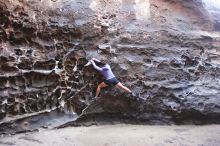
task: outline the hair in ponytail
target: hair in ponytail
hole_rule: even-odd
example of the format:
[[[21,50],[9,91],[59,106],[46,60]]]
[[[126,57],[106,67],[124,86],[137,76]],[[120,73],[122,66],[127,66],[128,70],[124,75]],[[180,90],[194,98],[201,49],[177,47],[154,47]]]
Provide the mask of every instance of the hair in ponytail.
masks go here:
[[[106,65],[106,63],[95,61],[97,60],[94,60],[95,64],[99,67],[102,67]]]

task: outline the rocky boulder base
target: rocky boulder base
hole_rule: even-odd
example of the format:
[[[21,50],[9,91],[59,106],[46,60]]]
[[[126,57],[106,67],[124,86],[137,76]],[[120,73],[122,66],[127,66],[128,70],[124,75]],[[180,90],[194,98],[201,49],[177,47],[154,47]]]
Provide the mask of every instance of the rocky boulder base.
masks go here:
[[[67,107],[79,115],[88,104],[94,95],[96,87],[102,79],[92,67],[84,67],[88,59],[95,57],[105,60],[110,64],[118,79],[131,89],[138,96],[134,97],[116,89],[107,88],[102,91],[100,100],[90,107],[83,119],[93,119],[97,117],[116,117],[120,119],[129,119],[146,122],[151,120],[155,123],[166,123],[190,121],[205,121],[211,123],[215,122],[219,123],[220,113],[220,102],[219,98],[220,84],[220,56],[219,52],[220,46],[220,36],[216,18],[212,16],[200,0],[185,1],[179,0],[91,0],[84,1],[78,0],[71,0],[67,1],[61,0],[0,0],[0,119],[57,108],[64,101]]]

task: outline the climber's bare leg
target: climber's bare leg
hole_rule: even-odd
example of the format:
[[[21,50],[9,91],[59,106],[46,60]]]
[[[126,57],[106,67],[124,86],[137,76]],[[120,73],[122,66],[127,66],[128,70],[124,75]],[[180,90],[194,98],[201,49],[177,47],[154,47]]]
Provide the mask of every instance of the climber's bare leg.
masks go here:
[[[96,90],[96,96],[97,98],[100,92],[101,88],[107,87],[109,85],[107,85],[103,82],[99,84]]]
[[[115,86],[129,93],[131,93],[131,90],[125,86],[120,82]]]

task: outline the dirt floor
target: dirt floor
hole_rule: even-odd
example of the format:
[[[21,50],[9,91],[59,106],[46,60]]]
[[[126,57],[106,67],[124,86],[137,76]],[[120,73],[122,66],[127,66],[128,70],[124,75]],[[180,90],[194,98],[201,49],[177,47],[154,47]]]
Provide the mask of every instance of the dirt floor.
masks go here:
[[[220,146],[220,125],[213,125],[197,126],[193,125],[181,126],[156,126],[136,125],[120,124],[115,125],[105,125],[101,126],[81,127],[72,127],[60,129],[52,130],[47,130],[43,129],[38,132],[29,133],[23,134],[19,134],[11,136],[2,136],[0,139],[0,145],[5,146],[11,145],[18,146]]]

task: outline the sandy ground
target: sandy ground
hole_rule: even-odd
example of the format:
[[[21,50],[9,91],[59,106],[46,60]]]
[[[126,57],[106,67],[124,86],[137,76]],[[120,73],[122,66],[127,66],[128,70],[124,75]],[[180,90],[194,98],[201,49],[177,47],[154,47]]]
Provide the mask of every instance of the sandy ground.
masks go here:
[[[0,145],[3,146],[13,145],[18,146],[220,146],[220,125],[192,126],[155,126],[137,125],[133,125],[120,124],[116,125],[93,126],[89,127],[71,127],[62,129],[54,130],[40,130],[39,132],[20,134],[12,136],[2,137],[0,139]]]

